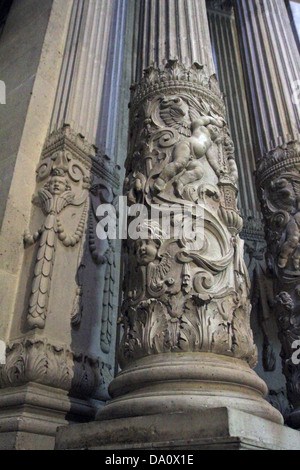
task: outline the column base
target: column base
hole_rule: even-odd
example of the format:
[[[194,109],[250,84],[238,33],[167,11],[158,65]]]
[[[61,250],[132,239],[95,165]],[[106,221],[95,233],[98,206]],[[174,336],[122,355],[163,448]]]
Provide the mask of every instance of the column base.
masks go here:
[[[103,422],[97,422],[60,428],[57,433],[56,444],[56,450],[88,449],[93,450],[245,450],[300,450],[300,433],[267,420],[231,408],[217,408],[204,411],[191,412],[116,419]]]
[[[143,358],[132,364],[121,372],[111,383],[109,390],[113,400],[100,409],[97,416],[99,421],[157,414],[198,412],[212,408],[229,407],[267,419],[278,424],[283,424],[283,416],[264,399],[267,394],[267,386],[248,365],[245,361],[240,360],[230,357],[207,353],[171,353],[167,354],[154,355]]]
[[[87,401],[69,397],[67,392],[65,391],[33,383],[30,383],[23,386],[4,389],[0,390],[0,450],[54,450],[56,429],[60,426],[65,426],[69,423],[83,423],[94,419],[96,410],[95,406]]]
[[[288,417],[286,421],[287,421],[287,425],[294,429],[299,430],[300,432],[300,408],[298,408],[291,412],[291,413]]]

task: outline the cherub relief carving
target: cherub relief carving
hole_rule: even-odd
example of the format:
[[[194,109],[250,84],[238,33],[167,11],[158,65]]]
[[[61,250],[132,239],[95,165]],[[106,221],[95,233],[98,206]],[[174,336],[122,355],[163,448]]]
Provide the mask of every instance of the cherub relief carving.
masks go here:
[[[153,187],[158,191],[163,191],[168,181],[178,175],[178,179],[174,182],[175,188],[175,192],[178,197],[182,196],[183,190],[185,185],[189,184],[202,179],[205,171],[201,159],[206,156],[212,168],[218,176],[220,174],[218,156],[218,151],[212,143],[219,143],[219,136],[218,128],[222,128],[225,124],[224,119],[215,119],[209,116],[203,116],[192,122],[191,127],[192,135],[184,141],[180,142],[175,146],[172,157],[172,162],[167,165],[160,174]]]
[[[164,239],[164,235],[158,224],[152,221],[150,221],[143,224],[140,228],[142,237],[134,242],[133,253],[136,258],[138,276],[141,274],[140,278],[145,285],[148,294],[151,297],[155,298],[163,294],[166,290],[168,285],[172,285],[175,281],[171,278],[166,278],[171,268],[170,255],[168,252],[161,254],[160,252]],[[138,295],[131,292],[129,296],[134,300],[136,297],[140,298],[141,291]]]
[[[45,325],[47,310],[47,305],[56,247],[56,242],[57,238],[62,242],[65,247],[76,246],[81,239],[83,235],[88,209],[87,202],[89,183],[89,178],[86,177],[83,169],[80,177],[76,177],[77,181],[82,180],[82,191],[78,196],[72,191],[70,181],[67,176],[74,180],[76,178],[72,171],[72,161],[63,154],[59,153],[52,161],[48,162],[49,166],[47,176],[49,176],[49,180],[38,192],[38,196],[34,198],[35,203],[41,206],[46,216],[46,218],[41,228],[32,235],[26,229],[24,235],[24,243],[27,245],[33,245],[39,239],[39,246],[37,254],[27,317],[27,325],[30,329],[37,328],[43,329]],[[84,205],[78,224],[76,231],[71,234],[67,234],[60,218],[61,211],[69,205],[78,206]],[[78,163],[76,165],[77,171],[79,168]],[[43,172],[42,177],[46,178]],[[44,170],[44,166],[39,167]]]
[[[279,247],[278,260],[278,267],[282,269],[286,268],[289,260],[291,259],[293,269],[299,270],[300,262],[300,178],[295,175],[288,174],[280,177],[271,182],[268,195],[269,195],[268,207],[272,212],[272,217],[273,225],[279,227],[282,223],[283,235],[283,241]]]

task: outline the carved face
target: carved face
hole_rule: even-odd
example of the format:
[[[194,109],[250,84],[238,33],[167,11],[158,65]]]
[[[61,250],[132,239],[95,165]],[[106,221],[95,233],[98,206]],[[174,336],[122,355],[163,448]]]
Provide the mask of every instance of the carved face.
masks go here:
[[[146,240],[138,240],[135,245],[135,250],[138,264],[144,266],[148,265],[149,263],[154,261],[157,257],[159,247],[159,243],[154,240],[148,239]]]
[[[212,141],[215,142],[218,138],[220,136],[220,132],[218,128],[217,127],[213,125],[209,125],[208,127],[208,131],[209,130]]]
[[[280,202],[284,205],[294,205],[296,199],[294,193],[293,187],[292,185],[287,179],[283,178],[279,178],[272,183],[271,188],[273,192],[278,198],[279,196]]]
[[[51,178],[49,185],[49,190],[51,194],[55,195],[59,195],[66,191],[68,186],[65,178],[61,176],[55,176]]]

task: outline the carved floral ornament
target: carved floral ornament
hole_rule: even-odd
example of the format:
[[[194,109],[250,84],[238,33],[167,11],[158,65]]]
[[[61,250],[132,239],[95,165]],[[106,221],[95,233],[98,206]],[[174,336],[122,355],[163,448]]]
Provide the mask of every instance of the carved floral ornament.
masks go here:
[[[175,204],[185,208],[201,207],[203,211],[204,238],[198,249],[185,238],[178,240],[166,238],[161,228],[150,219],[141,229],[151,234],[151,240],[129,241],[126,246],[126,274],[124,283],[125,299],[123,306],[124,333],[120,359],[122,367],[134,359],[151,354],[175,351],[208,351],[233,356],[247,360],[253,366],[256,361],[256,352],[249,323],[250,308],[248,275],[243,259],[243,244],[238,235],[242,228],[242,220],[236,205],[237,189],[237,169],[234,156],[234,149],[224,117],[224,109],[215,77],[208,77],[205,68],[195,63],[189,70],[176,61],[169,61],[163,70],[148,68],[140,84],[134,87],[131,108],[131,143],[126,165],[127,173],[124,189],[130,203],[144,203],[150,212],[153,204]],[[176,215],[172,221],[176,225]]]

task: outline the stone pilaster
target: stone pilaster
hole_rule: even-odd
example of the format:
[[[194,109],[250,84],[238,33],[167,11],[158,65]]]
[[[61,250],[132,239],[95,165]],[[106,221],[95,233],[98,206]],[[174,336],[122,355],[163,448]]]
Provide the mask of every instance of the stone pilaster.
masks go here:
[[[118,125],[118,105],[117,94],[107,93],[105,76],[120,65],[123,38],[120,34],[117,47],[114,40],[115,29],[124,30],[124,2],[74,0],[63,7],[54,1],[49,20],[41,10],[44,22],[49,21],[40,67],[42,78],[37,75],[31,106],[26,115],[29,129],[23,135],[22,153],[18,158],[11,190],[10,202],[18,215],[14,225],[11,220],[14,214],[8,205],[1,235],[1,253],[5,270],[14,272],[14,285],[5,278],[10,290],[2,283],[1,299],[0,338],[6,345],[5,362],[1,356],[0,377],[0,448],[53,448],[56,427],[66,422],[80,422],[92,419],[96,411],[108,398],[107,388],[114,374],[117,312],[118,308],[118,248],[115,240],[101,241],[96,237],[97,209],[101,203],[115,204],[119,186],[119,175],[114,163],[115,155],[107,156],[95,146],[102,140],[102,149],[113,151],[116,134],[105,133],[103,138],[98,134],[104,110],[112,100],[114,109],[106,118],[108,128]],[[116,77],[111,86],[118,90],[120,83]],[[110,51],[113,46],[121,51],[115,57]],[[49,79],[49,93],[44,93]]]
[[[165,12],[160,16],[161,1],[143,1],[139,20],[140,38],[137,53],[137,83],[133,86],[130,110],[130,138],[124,192],[129,204],[143,204],[145,212],[139,228],[148,241],[127,239],[124,250],[125,265],[124,298],[122,317],[124,332],[118,357],[123,371],[111,383],[110,390],[113,400],[100,411],[98,420],[165,413],[184,412],[229,404],[233,407],[281,423],[282,417],[262,399],[267,390],[265,385],[250,368],[256,365],[257,355],[250,326],[249,280],[243,257],[243,244],[239,237],[243,223],[237,207],[237,171],[232,142],[225,119],[225,108],[214,71],[205,2],[187,1],[183,10],[181,2],[170,0],[164,3]],[[203,238],[199,237],[193,242],[187,234],[177,237],[167,236],[157,220],[153,220],[152,209],[158,204],[167,206],[176,205],[196,222],[193,214],[198,207],[203,225]],[[174,227],[179,222],[178,213],[173,218]],[[142,77],[140,69],[146,66]],[[202,63],[194,62],[198,56]],[[195,52],[191,44],[198,48]]]
[[[299,340],[299,331],[300,306],[298,290],[300,272],[299,267],[299,226],[298,222],[299,204],[299,133],[300,117],[298,99],[295,95],[296,82],[300,77],[299,54],[284,1],[257,0],[251,1],[243,0],[235,2],[240,36],[240,43],[244,59],[244,69],[247,82],[248,100],[251,115],[253,138],[256,143],[257,175],[258,189],[265,218],[266,238],[268,247],[267,260],[269,271],[274,280],[273,306],[277,316],[279,335],[282,345],[283,371],[287,380],[288,397],[295,409],[288,421],[293,427],[300,428],[299,366],[293,363],[292,357],[295,350],[293,346],[295,340]]]

